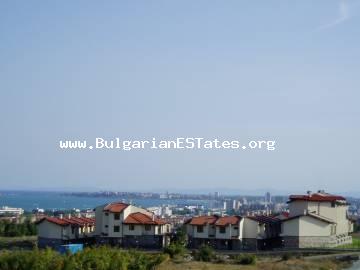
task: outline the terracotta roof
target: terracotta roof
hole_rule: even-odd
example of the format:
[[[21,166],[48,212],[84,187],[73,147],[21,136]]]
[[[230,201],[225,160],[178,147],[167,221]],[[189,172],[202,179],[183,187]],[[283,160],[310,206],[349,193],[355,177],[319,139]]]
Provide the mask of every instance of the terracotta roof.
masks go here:
[[[166,224],[165,221],[154,216],[150,216],[139,212],[135,213],[133,213],[127,216],[123,223],[126,224],[140,224],[155,225],[159,225]]]
[[[276,217],[272,216],[259,215],[255,215],[257,216],[248,216],[246,217],[257,222],[264,224],[275,223],[280,221],[281,220]]]
[[[80,226],[89,225],[93,225],[95,224],[95,220],[93,219],[81,217],[60,218],[57,217],[45,217],[36,222],[36,224],[38,224],[44,221],[47,221],[60,226],[66,226],[71,225]]]
[[[298,215],[290,217],[286,219],[282,220],[282,222],[284,222],[295,219],[307,216],[310,217],[314,218],[327,223],[333,224],[336,223],[331,220],[325,217],[323,217],[319,215],[308,213],[306,214]]]
[[[226,226],[230,224],[233,225],[238,225],[240,220],[243,218],[240,216],[225,216],[223,217],[219,217],[217,221],[216,220],[215,225],[220,226]]]
[[[314,194],[300,195],[292,195],[289,197],[290,201],[306,201],[325,202],[345,201],[347,199],[341,196],[324,193],[312,193]]]
[[[120,213],[126,208],[130,205],[125,203],[119,202],[113,202],[115,203],[111,203],[105,206],[103,210],[106,211],[113,213]]]
[[[215,224],[215,223],[219,217],[214,215],[210,216],[203,216],[193,217],[190,222],[189,224],[192,225],[202,225],[211,224]]]

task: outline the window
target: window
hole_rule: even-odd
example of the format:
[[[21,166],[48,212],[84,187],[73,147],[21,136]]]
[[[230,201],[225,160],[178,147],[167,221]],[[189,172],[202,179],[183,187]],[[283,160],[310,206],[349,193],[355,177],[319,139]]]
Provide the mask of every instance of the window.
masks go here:
[[[120,220],[120,213],[115,213],[114,216],[115,221],[116,220]]]
[[[71,233],[74,234],[75,232],[75,227],[72,226],[71,229]]]
[[[199,233],[203,233],[203,226],[197,226],[197,232]]]
[[[334,208],[336,207],[336,203],[335,202],[331,202],[331,207]]]
[[[332,235],[336,235],[336,225],[332,225],[331,228],[331,233]]]
[[[221,226],[220,228],[219,226],[219,232],[223,234],[226,233],[226,227],[225,226]]]
[[[113,232],[119,232],[120,230],[120,226],[114,226],[113,230],[115,231]]]
[[[130,224],[129,227],[129,231],[134,231],[135,227],[133,224]]]
[[[151,229],[151,225],[145,225],[145,231],[150,231]]]
[[[105,216],[108,216],[110,214],[106,213],[105,212]]]

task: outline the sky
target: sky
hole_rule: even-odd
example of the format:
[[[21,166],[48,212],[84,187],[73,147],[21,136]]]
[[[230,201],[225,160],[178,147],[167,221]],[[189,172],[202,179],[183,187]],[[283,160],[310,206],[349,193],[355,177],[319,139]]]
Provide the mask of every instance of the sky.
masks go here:
[[[359,192],[360,158],[360,0],[278,1],[106,1],[18,1],[0,0],[0,189],[43,190],[74,190],[165,191],[208,192],[217,191],[245,193],[250,191],[303,192],[310,190],[324,189],[330,192]],[[134,139],[192,137],[248,140],[270,139],[276,141],[276,151],[201,150],[187,151],[178,150],[168,151],[92,151],[88,150],[66,151],[59,149],[59,140],[92,140],[96,137]]]

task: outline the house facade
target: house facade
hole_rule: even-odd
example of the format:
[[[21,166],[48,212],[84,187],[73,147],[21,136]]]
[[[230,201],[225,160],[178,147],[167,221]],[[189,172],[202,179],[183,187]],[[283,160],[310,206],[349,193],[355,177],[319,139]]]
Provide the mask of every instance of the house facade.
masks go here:
[[[282,220],[282,230],[281,234],[283,241],[283,246],[287,248],[301,248],[324,247],[335,247],[340,245],[352,243],[352,238],[350,234],[353,232],[353,223],[348,217],[347,213],[348,209],[348,204],[344,197],[325,193],[323,190],[316,193],[309,192],[305,195],[291,195],[288,202],[289,208],[289,218]]]
[[[157,218],[153,213],[141,208],[120,202],[116,202],[97,207],[95,208],[96,226],[95,232],[96,242],[100,244],[106,244],[117,245],[127,247],[157,248],[161,248],[167,245],[169,241],[170,225],[162,219]]]
[[[265,249],[271,246],[269,243],[279,243],[280,224],[280,220],[273,217],[265,216],[249,216],[245,217],[237,216],[219,216],[213,215],[211,216],[202,216],[194,217],[185,224],[189,242],[189,246],[193,248],[197,248],[203,244],[210,245],[217,249],[238,250],[250,250]]]
[[[38,234],[38,247],[42,248],[47,247],[51,247],[55,248],[59,246],[64,244],[75,243],[82,243],[92,237],[94,232],[95,224],[94,219],[87,218],[83,217],[45,217],[36,222]]]

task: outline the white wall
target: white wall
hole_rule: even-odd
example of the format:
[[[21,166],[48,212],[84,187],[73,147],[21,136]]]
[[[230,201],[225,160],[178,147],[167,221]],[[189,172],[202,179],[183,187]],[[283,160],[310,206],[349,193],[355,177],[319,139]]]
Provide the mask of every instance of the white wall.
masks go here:
[[[303,216],[298,218],[287,221],[282,224],[282,236],[319,236],[317,237],[324,236],[331,236],[331,224],[322,221],[308,216]]]
[[[243,218],[244,222],[243,225],[242,238],[257,238],[259,231],[258,224],[259,223],[255,221],[246,217]]]
[[[45,220],[43,221],[37,225],[38,235],[40,237],[47,238],[62,239],[63,237],[63,233],[64,227],[63,227],[47,221]]]

